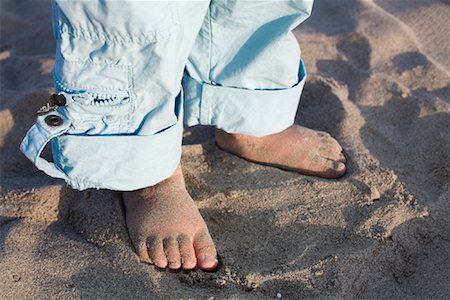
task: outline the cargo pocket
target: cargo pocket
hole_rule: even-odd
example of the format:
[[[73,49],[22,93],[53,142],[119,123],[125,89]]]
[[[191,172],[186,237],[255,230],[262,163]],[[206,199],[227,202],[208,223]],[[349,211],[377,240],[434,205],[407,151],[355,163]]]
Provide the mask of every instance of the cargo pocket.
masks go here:
[[[57,1],[54,2],[53,9],[54,23],[59,34],[69,34],[70,36],[92,40],[97,40],[124,43],[142,43],[155,42],[168,36],[179,28],[179,19],[177,11],[177,5],[172,1]]]
[[[134,105],[133,94],[130,81],[131,81],[132,73],[131,67],[126,65],[110,65],[106,63],[95,63],[91,61],[73,61],[64,59],[57,54],[53,75],[57,93],[64,93],[68,95],[68,104],[66,107],[66,112],[72,123],[69,133],[74,134],[85,134],[90,135],[127,133],[129,121]]]

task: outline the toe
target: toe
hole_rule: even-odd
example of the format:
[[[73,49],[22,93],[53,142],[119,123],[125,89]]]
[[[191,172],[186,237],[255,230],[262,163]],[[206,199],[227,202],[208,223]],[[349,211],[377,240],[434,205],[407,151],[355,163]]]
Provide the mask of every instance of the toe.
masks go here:
[[[194,237],[194,246],[199,268],[203,270],[208,271],[212,270],[216,268],[218,264],[217,255],[216,249],[212,239],[208,231],[206,230],[201,232]]]
[[[346,163],[346,159],[345,156],[341,150],[334,148],[326,147],[323,147],[319,148],[319,153],[323,158],[340,162],[344,164]]]
[[[196,258],[192,240],[186,235],[180,235],[178,238],[178,242],[181,259],[182,267],[186,270],[190,270],[194,268],[197,264],[197,260]]]
[[[168,264],[166,256],[164,252],[163,243],[162,239],[157,237],[153,237],[149,239],[148,244],[148,249],[150,257],[150,258],[157,267],[161,268],[165,268]]]
[[[342,147],[336,139],[332,138],[333,151],[335,151],[337,153],[342,153],[344,151]]]
[[[322,145],[326,145],[329,147],[333,148],[334,151],[341,152],[342,151],[342,147],[335,138],[333,138],[330,134],[326,133],[324,134],[326,135],[321,135],[320,142]]]
[[[140,241],[136,244],[135,248],[140,260],[143,262],[150,264],[152,263],[152,262],[149,256],[147,246],[145,242],[146,241]]]
[[[171,269],[179,269],[181,266],[181,258],[178,243],[175,237],[170,237],[165,239],[164,239],[163,243],[166,256],[168,263],[168,267]]]
[[[342,163],[345,164],[346,162],[346,158],[343,152],[340,152],[339,157],[337,160]]]

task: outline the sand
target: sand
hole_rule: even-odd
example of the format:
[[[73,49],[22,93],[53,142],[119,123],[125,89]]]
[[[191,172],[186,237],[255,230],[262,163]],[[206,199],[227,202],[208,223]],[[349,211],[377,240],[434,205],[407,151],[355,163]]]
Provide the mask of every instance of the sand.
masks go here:
[[[204,216],[217,243],[221,264],[217,272],[162,272],[139,262],[127,236],[120,193],[91,190],[79,192],[37,171],[17,149],[21,139],[34,121],[34,113],[43,104],[52,87],[51,71],[54,60],[54,44],[51,31],[49,2],[45,1],[2,1],[0,61],[1,68],[0,135],[1,159],[0,229],[0,298],[11,299],[38,298],[255,299],[341,298],[446,299],[450,297],[450,67],[449,1],[433,0],[364,1],[360,0],[316,1],[314,15],[296,31],[309,74],[296,123],[331,132],[345,147],[348,159],[348,174],[340,180],[328,180],[305,176],[251,163],[221,151],[214,146],[213,129],[205,127],[186,128],[182,161],[189,190]]]

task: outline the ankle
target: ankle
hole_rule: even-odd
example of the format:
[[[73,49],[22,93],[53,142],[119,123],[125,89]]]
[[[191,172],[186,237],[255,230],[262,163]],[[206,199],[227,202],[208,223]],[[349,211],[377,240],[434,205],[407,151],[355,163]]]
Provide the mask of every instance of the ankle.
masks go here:
[[[229,133],[220,129],[216,129],[215,132],[215,140],[218,147],[228,152],[237,153],[241,153],[245,151],[245,144],[243,141],[244,135],[239,134],[235,134]]]

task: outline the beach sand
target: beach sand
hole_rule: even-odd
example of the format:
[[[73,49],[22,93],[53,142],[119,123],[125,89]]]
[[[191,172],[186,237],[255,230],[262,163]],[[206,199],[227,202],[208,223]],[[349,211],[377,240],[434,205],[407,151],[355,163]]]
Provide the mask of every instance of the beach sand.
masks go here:
[[[450,8],[449,1],[427,0],[364,0],[316,1],[312,17],[295,31],[309,75],[295,122],[316,129],[328,131],[343,144],[348,160],[348,174],[338,180],[325,180],[254,164],[221,151],[214,144],[213,129],[206,127],[186,128],[182,161],[188,188],[199,207],[217,244],[221,265],[216,272],[208,273],[197,270],[190,272],[161,271],[139,262],[128,239],[120,193],[94,190],[78,192],[38,171],[18,150],[21,139],[35,120],[35,111],[45,103],[52,86],[51,72],[54,61],[54,42],[52,37],[49,1],[1,1],[1,69],[0,128],[1,166],[0,225],[0,299],[40,298],[253,299],[343,298],[446,299],[450,297]]]

